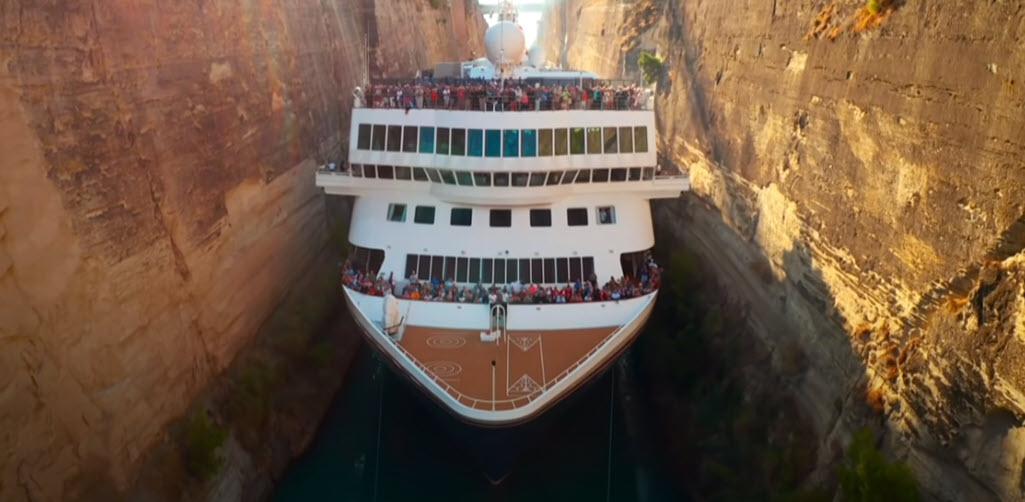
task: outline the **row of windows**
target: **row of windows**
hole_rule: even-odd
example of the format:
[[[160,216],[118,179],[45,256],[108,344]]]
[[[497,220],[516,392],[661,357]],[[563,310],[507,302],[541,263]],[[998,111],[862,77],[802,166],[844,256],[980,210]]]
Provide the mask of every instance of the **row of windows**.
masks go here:
[[[518,281],[525,284],[569,283],[589,279],[594,275],[594,257],[542,258],[482,258],[450,257],[408,254],[406,262],[406,272],[408,276],[416,275],[420,280],[436,279],[443,281],[451,279],[458,283],[505,284]]]
[[[464,186],[531,187],[574,183],[640,181],[654,179],[654,168],[649,167],[615,168],[603,168],[559,171],[513,172],[488,172],[455,170],[402,166],[359,164],[352,164],[352,176],[371,178],[425,181]]]
[[[552,129],[468,129],[458,128],[360,124],[358,128],[357,149],[364,150],[483,157],[528,157],[579,154],[647,153],[648,149],[647,131],[646,126],[556,128]]]
[[[491,227],[512,227],[512,209],[490,209],[489,214],[489,223]],[[530,227],[552,227],[552,214],[551,209],[529,209],[529,215]],[[473,218],[473,210],[469,208],[452,208],[450,215],[450,226],[472,226]],[[415,205],[413,221],[419,224],[435,224],[436,209],[434,206]],[[567,208],[566,213],[568,226],[588,226],[588,208],[579,208]],[[387,220],[394,222],[405,222],[407,217],[407,204],[393,203],[388,205]],[[615,206],[600,206],[595,209],[596,220],[598,224],[611,224],[616,223]]]

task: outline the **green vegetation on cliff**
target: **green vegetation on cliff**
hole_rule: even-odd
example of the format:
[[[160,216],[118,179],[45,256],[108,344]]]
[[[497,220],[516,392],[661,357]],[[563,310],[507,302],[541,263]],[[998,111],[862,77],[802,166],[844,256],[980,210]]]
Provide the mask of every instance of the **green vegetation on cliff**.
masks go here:
[[[912,502],[920,500],[916,480],[909,466],[902,462],[891,462],[874,446],[872,430],[866,427],[856,432],[851,443],[847,448],[845,461],[839,468],[840,482],[844,502],[866,502],[877,501],[900,502]]]
[[[642,74],[645,83],[650,85],[658,81],[665,71],[663,60],[659,57],[648,52],[642,51],[638,60],[638,64]]]
[[[224,458],[217,454],[217,450],[224,442],[227,437],[227,430],[219,427],[211,422],[208,416],[208,410],[204,408],[197,411],[188,421],[185,428],[184,460],[187,472],[200,480],[206,480],[219,472],[224,463]]]

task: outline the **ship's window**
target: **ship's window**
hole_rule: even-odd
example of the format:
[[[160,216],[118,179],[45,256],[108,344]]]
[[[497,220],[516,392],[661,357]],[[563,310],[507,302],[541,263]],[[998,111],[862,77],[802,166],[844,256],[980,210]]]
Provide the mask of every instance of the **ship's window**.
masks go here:
[[[456,270],[455,266],[456,262],[456,257],[445,257],[444,262],[444,276],[446,280],[453,280],[456,275]]]
[[[588,169],[581,169],[578,173],[575,182],[578,183],[586,183],[590,182],[590,177],[591,171]]]
[[[403,152],[411,152],[416,153],[418,145],[418,134],[417,136],[418,128],[415,126],[405,126],[403,136]]]
[[[427,168],[426,171],[430,180],[435,183],[441,183],[440,176],[437,169]]]
[[[417,181],[428,181],[428,178],[425,169],[420,167],[413,167],[413,179]]]
[[[377,167],[377,172],[378,178],[385,179],[393,179],[394,175],[393,166],[387,165],[381,165]]]
[[[606,127],[604,130],[604,153],[607,154],[618,153],[618,144],[617,127]]]
[[[575,282],[580,281],[582,277],[581,274],[581,258],[577,257],[570,257],[569,260],[569,282]]]
[[[372,129],[372,150],[377,151],[385,151],[386,135],[387,128],[383,125],[374,125]]]
[[[451,215],[450,224],[454,226],[472,226],[472,208],[453,208],[451,211]]]
[[[519,281],[522,283],[527,284],[531,283],[531,263],[530,259],[519,259]]]
[[[490,227],[511,227],[511,210],[507,209],[490,209]]]
[[[478,258],[470,258],[469,263],[469,275],[468,279],[470,283],[480,283],[480,265],[481,260]]]
[[[597,208],[597,220],[599,224],[612,224],[616,222],[615,211],[614,206],[602,206]]]
[[[539,284],[547,282],[543,274],[543,259],[535,258],[529,260],[531,264],[529,272],[531,276],[531,283],[535,283]]]
[[[435,219],[435,207],[431,206],[415,206],[414,222],[422,224],[433,224]]]
[[[449,154],[450,140],[450,128],[439,127],[437,130],[437,135],[436,154]]]
[[[483,154],[483,131],[480,129],[468,129],[468,150],[467,154],[470,156],[481,157]]]
[[[441,170],[440,173],[443,183],[447,184],[452,185],[456,184],[455,174],[450,170]]]
[[[434,127],[421,127],[420,132],[419,153],[434,153],[435,133]]]
[[[544,274],[544,279],[545,283],[552,283],[556,282],[555,259],[553,258],[543,258]]]
[[[482,269],[481,274],[481,282],[484,284],[490,284],[493,280],[493,272],[494,260],[490,258],[484,258],[481,262]]]
[[[626,181],[627,175],[627,168],[612,168],[611,173],[610,180],[614,182],[619,182]]]
[[[404,222],[406,218],[406,204],[399,204],[393,203],[388,205],[388,210],[387,217],[388,221],[399,222]]]
[[[551,156],[553,153],[553,133],[552,129],[540,129],[538,132],[538,152],[539,156]]]
[[[493,282],[497,284],[506,284],[506,259],[494,259],[494,278]]]
[[[558,185],[564,172],[560,171],[553,171],[549,173],[547,180],[547,185]]]
[[[411,171],[410,167],[406,166],[395,166],[395,178],[401,180],[411,180]]]
[[[430,269],[430,265],[431,257],[426,255],[419,255],[418,263],[418,267],[415,275],[421,280],[429,280]]]
[[[491,129],[485,130],[485,157],[501,157],[502,145],[501,130]]]
[[[440,256],[433,256],[432,259],[431,272],[430,279],[437,279],[440,281],[444,280],[443,270],[444,264],[444,257]]]
[[[359,124],[358,129],[358,135],[357,148],[361,150],[369,150],[371,143],[371,125],[367,124]]]
[[[634,151],[637,153],[645,153],[648,151],[646,126],[639,126],[634,128]]]
[[[351,175],[355,177],[362,177],[362,165],[358,164],[352,164],[351,167]]]
[[[568,258],[557,258],[556,261],[557,274],[556,277],[556,282],[561,283],[567,283],[569,279],[568,278]]]
[[[619,153],[633,153],[632,131],[632,127],[619,127]]]
[[[596,279],[594,264],[594,257],[584,257],[582,260],[582,276],[583,280],[591,280],[593,276]]]
[[[609,177],[609,169],[595,169],[592,176],[592,181],[597,183],[598,182],[607,182]]]
[[[456,282],[462,283],[467,282],[468,268],[468,258],[462,257],[458,257],[456,267]]]
[[[512,175],[512,186],[516,186],[520,187],[527,186],[527,182],[529,178],[529,173],[519,172],[513,172]]]
[[[465,155],[466,141],[466,130],[461,128],[459,129],[452,129],[451,134],[451,155],[458,155],[460,156]]]
[[[537,131],[533,129],[523,129],[521,132],[521,157],[535,157],[537,154]]]
[[[654,168],[648,167],[643,169],[643,179],[646,180],[652,180],[654,176]]]
[[[568,226],[586,226],[588,223],[588,212],[586,208],[567,208],[567,222]]]
[[[553,133],[554,139],[554,155],[567,155],[568,151],[568,129],[562,128],[554,129]]]
[[[369,178],[376,178],[376,166],[374,165],[364,165],[364,177]]]
[[[634,167],[629,169],[629,181],[637,181],[641,179],[641,175],[642,169],[638,167]]]
[[[583,128],[572,128],[570,131],[570,154],[581,154],[585,153],[585,136]]]
[[[473,172],[474,184],[477,186],[486,187],[491,186],[491,173],[485,172]]]
[[[504,140],[503,157],[515,157],[519,156],[519,130],[504,130]]]
[[[587,154],[598,154],[602,153],[602,128],[592,127],[587,128]]]
[[[418,255],[414,254],[407,254],[406,267],[404,273],[404,277],[408,279],[408,278],[413,276],[416,272],[418,267]]]
[[[514,259],[507,259],[506,262],[506,282],[509,283],[515,282],[519,280],[518,267],[518,260]]]
[[[468,171],[461,171],[456,171],[456,175],[459,186],[473,186],[472,174]]]
[[[397,152],[401,150],[402,128],[401,126],[388,126],[388,132],[387,149],[388,151]]]
[[[551,209],[531,209],[529,213],[530,215],[530,225],[533,227],[552,227]]]
[[[562,179],[562,184],[569,184],[573,182],[576,176],[577,172],[576,170],[570,170],[565,172],[564,173]]]
[[[540,186],[544,185],[547,173],[543,172],[536,172],[532,173],[531,172],[529,185],[533,187]]]
[[[509,186],[509,173],[501,172],[495,172],[494,175],[494,186],[499,187],[505,187]]]

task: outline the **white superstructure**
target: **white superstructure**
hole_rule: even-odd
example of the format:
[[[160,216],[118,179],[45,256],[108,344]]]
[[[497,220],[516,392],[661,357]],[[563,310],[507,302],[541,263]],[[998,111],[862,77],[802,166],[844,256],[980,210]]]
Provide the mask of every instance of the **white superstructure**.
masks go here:
[[[347,169],[317,171],[316,182],[329,195],[354,196],[349,238],[361,266],[395,280],[397,297],[408,278],[450,280],[460,286],[516,284],[565,287],[597,276],[600,285],[612,278],[641,275],[638,264],[654,242],[649,199],[674,198],[690,186],[685,175],[663,176],[656,172],[654,112],[650,109],[533,111],[527,111],[359,108],[353,109]],[[650,314],[657,292],[611,301],[534,304],[444,301],[386,297],[345,288],[346,302],[373,345],[435,401],[465,421],[496,427],[530,420],[604,368],[632,341]]]

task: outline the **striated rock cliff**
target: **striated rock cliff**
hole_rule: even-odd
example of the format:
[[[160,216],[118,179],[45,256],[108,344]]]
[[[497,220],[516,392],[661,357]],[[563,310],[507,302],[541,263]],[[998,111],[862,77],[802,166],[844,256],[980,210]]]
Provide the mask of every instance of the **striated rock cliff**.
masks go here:
[[[367,29],[378,38],[371,41],[372,67],[393,76],[407,75],[434,62],[479,55],[483,22],[473,0],[454,0],[436,9],[427,0],[279,2],[31,1],[0,2],[0,324],[0,499],[60,500],[66,484],[87,469],[103,471],[124,488],[139,458],[209,381],[232,361],[323,247],[327,236],[323,198],[311,181],[316,164],[339,158],[347,132],[351,89],[362,79]]]
[[[897,8],[871,15],[858,0],[817,1],[567,0],[551,13],[546,35],[549,54],[565,53],[568,65],[611,73],[617,66],[607,55],[621,49],[651,48],[665,58],[667,73],[659,83],[658,116],[663,156],[690,172],[695,197],[657,207],[667,228],[688,246],[702,250],[735,289],[752,304],[752,323],[770,349],[795,346],[806,354],[807,371],[793,390],[816,428],[824,470],[850,431],[868,419],[855,411],[867,403],[885,420],[889,449],[909,461],[928,495],[943,500],[1025,499],[1025,280],[1025,85],[1025,2],[1012,0],[955,7],[926,2],[895,2]]]

